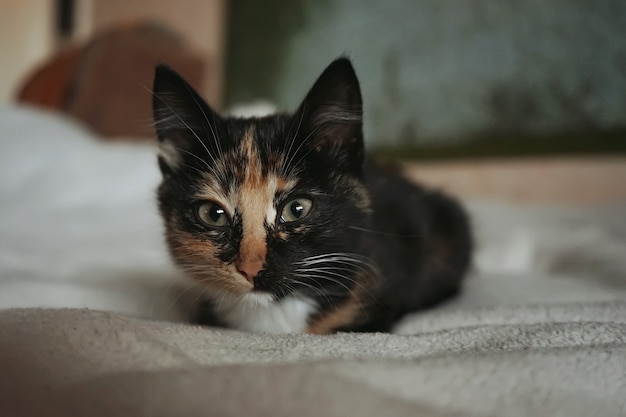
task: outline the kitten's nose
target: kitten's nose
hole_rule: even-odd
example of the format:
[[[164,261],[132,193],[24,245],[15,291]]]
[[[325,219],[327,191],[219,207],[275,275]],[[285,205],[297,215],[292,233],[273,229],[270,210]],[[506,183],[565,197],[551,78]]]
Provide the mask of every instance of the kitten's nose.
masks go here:
[[[256,260],[252,261],[241,261],[236,264],[237,270],[252,284],[254,279],[263,268],[264,261],[260,260]]]

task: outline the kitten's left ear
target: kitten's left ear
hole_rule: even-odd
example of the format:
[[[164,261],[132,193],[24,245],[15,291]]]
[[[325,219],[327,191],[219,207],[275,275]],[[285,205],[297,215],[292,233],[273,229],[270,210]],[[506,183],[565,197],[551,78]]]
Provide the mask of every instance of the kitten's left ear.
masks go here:
[[[163,174],[170,174],[176,170],[185,156],[191,154],[205,156],[211,161],[210,154],[217,151],[216,121],[220,120],[219,116],[179,74],[167,66],[159,64],[156,68],[153,86],[153,116],[160,147],[159,165]],[[210,137],[214,140],[204,140]]]
[[[315,83],[293,117],[294,123],[302,122],[303,128],[299,134],[301,140],[308,140],[308,147],[326,159],[330,158],[335,166],[360,171],[362,166],[364,149],[362,130],[362,101],[359,82],[349,58],[342,57],[332,62],[324,71]]]

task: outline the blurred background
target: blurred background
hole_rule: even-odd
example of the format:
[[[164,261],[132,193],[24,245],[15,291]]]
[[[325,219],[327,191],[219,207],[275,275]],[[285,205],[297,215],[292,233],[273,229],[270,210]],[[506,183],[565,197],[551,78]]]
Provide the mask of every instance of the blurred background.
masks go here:
[[[68,115],[101,135],[110,139],[152,137],[149,92],[155,62],[166,62],[182,73],[219,110],[258,111],[294,109],[325,66],[340,54],[350,55],[361,80],[365,107],[365,133],[369,147],[380,155],[423,162],[407,166],[412,175],[466,196],[569,203],[623,201],[626,195],[626,2],[605,0],[481,0],[461,1],[421,0],[268,0],[261,2],[249,0],[0,0],[0,102],[35,105]]]

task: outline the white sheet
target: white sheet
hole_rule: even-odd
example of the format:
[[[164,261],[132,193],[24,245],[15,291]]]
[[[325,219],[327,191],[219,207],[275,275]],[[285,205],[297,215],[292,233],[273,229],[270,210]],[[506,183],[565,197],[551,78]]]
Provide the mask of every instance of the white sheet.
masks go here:
[[[171,291],[178,275],[171,265],[163,244],[161,224],[156,211],[155,190],[160,175],[155,162],[155,150],[152,144],[116,144],[103,142],[69,121],[31,109],[3,108],[0,115],[0,307],[85,307],[118,311],[145,317],[175,319],[180,317]]]

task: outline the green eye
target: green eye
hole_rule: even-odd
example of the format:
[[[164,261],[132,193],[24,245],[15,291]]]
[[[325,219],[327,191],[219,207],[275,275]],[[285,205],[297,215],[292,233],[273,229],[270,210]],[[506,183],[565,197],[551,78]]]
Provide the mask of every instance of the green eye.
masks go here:
[[[222,227],[228,225],[230,221],[226,212],[221,206],[216,203],[212,202],[204,202],[197,207],[196,214],[201,222],[208,226],[213,227]]]
[[[308,215],[312,207],[313,202],[309,199],[305,198],[298,198],[288,202],[288,203],[284,205],[280,216],[280,222],[285,223],[294,222],[303,218]]]

